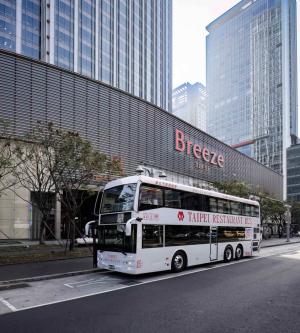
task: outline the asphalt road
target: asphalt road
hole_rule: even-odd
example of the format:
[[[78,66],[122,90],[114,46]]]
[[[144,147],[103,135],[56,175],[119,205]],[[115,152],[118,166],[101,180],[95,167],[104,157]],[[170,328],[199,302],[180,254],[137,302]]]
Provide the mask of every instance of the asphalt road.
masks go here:
[[[108,275],[106,279],[122,280],[128,287],[92,296],[2,315],[0,319],[0,332],[6,332],[123,332],[200,332],[252,332],[273,333],[300,332],[300,246],[292,248],[288,253],[265,257],[261,257],[257,260],[242,261],[232,265],[221,265],[199,271],[190,270],[187,275],[176,276],[168,274],[159,274],[143,277],[129,277],[114,273]]]

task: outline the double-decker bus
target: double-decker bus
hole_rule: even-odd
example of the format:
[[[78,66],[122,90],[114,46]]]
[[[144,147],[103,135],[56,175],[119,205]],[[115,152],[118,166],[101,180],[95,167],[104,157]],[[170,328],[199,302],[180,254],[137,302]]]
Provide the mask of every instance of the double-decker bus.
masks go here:
[[[198,188],[140,175],[128,177],[111,181],[105,186],[100,207],[99,221],[98,226],[97,267],[132,274],[139,274],[165,270],[182,271],[187,267],[222,260],[228,262],[234,259],[238,260],[245,256],[251,256],[254,252],[259,250],[261,237],[260,226],[260,211],[258,202],[208,190]]]

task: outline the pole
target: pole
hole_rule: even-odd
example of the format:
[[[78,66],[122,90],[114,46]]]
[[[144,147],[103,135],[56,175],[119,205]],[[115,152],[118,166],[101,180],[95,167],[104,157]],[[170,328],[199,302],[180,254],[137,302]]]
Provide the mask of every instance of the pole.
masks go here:
[[[290,242],[290,232],[291,218],[291,214],[290,210],[291,206],[290,205],[286,205],[286,227],[287,237],[286,242]]]
[[[93,225],[92,223],[92,227],[93,243],[93,268],[97,268],[97,247],[96,242],[97,230],[97,226],[96,221]]]

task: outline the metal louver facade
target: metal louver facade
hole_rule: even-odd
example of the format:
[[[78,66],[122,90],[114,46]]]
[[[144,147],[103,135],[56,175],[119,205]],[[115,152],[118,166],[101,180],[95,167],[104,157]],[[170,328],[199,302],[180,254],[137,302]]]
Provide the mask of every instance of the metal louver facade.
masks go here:
[[[126,175],[134,174],[138,164],[142,164],[173,172],[209,182],[237,179],[253,185],[273,194],[278,198],[282,198],[282,176],[243,154],[174,116],[166,111],[152,104],[120,90],[96,81],[57,67],[5,51],[0,51],[0,117],[9,121],[16,136],[28,132],[37,121],[50,122],[65,129],[75,131],[92,142],[93,146],[101,152],[121,158]],[[224,156],[224,167],[205,162],[203,158],[195,159],[192,153],[182,152],[175,149],[175,137],[176,129],[184,133],[186,139],[219,155]]]

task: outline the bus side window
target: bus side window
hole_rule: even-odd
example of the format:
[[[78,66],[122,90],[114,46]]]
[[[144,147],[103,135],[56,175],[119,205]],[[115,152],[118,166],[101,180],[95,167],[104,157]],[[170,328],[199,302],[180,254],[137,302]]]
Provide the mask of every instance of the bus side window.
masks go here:
[[[163,191],[161,188],[153,187],[155,186],[150,186],[142,185],[140,189],[139,206],[139,210],[145,210],[158,208],[163,207]]]
[[[181,208],[184,209],[200,211],[201,209],[201,196],[195,193],[185,192],[181,192]]]
[[[165,189],[165,207],[172,208],[181,208],[181,203],[180,196],[181,192],[173,190],[174,189]]]
[[[251,206],[251,216],[255,217],[259,217],[259,207],[255,206]]]
[[[234,215],[242,215],[242,208],[241,203],[233,201],[230,202],[231,206],[231,213]]]
[[[212,212],[217,212],[217,200],[216,198],[210,197],[209,200],[209,211]]]
[[[202,204],[201,205],[202,209],[200,210],[207,212],[209,212],[209,197],[205,195],[201,195]]]
[[[243,215],[247,216],[251,216],[251,206],[247,204],[244,204],[243,202]]]
[[[143,230],[142,247],[143,248],[163,247],[163,226],[161,225],[144,225],[142,226]]]
[[[230,212],[230,208],[229,201],[222,199],[218,199],[218,213],[220,213],[229,214]]]

